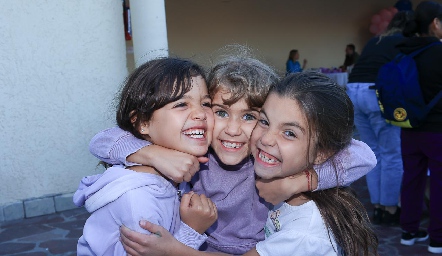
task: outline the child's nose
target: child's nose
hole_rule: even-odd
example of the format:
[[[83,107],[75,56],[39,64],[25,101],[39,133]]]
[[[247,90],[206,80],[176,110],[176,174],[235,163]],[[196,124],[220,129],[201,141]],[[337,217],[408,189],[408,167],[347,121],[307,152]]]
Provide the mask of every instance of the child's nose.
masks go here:
[[[267,131],[263,131],[262,135],[260,140],[262,145],[267,146],[274,146],[276,141],[275,136],[275,134],[271,133],[268,129]]]
[[[241,125],[240,121],[233,118],[230,118],[228,122],[225,131],[228,135],[233,136],[237,136],[241,134],[241,128],[240,130]]]
[[[206,120],[207,118],[206,112],[204,111],[203,107],[196,107],[192,113],[192,119],[199,120]]]

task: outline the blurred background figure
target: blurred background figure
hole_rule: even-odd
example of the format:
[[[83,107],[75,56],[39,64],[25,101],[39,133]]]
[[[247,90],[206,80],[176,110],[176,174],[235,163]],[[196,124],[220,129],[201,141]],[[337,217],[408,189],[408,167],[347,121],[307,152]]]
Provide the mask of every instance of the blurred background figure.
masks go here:
[[[305,68],[307,63],[307,60],[305,59],[303,60],[303,64],[301,68],[301,66],[298,60],[299,60],[299,51],[294,49],[290,51],[288,59],[286,63],[286,74],[298,72],[302,72]]]
[[[431,109],[423,124],[416,128],[402,129],[401,136],[403,165],[404,169],[401,196],[402,212],[400,222],[403,231],[401,240],[401,244],[412,245],[417,241],[424,241],[428,237],[426,231],[419,229],[423,210],[426,182],[429,177],[430,184],[429,217],[428,233],[430,240],[428,251],[432,253],[442,254],[442,99]],[[408,23],[404,31],[404,35],[412,36],[398,46],[401,52],[407,54],[430,44],[435,44],[419,54],[414,58],[419,76],[419,82],[424,99],[428,104],[442,89],[442,44],[437,44],[442,38],[442,4],[431,1],[421,1],[414,11],[414,19]],[[428,168],[431,174],[427,177]]]
[[[412,11],[412,2],[409,0],[400,0],[396,2],[394,6],[398,11]]]
[[[400,127],[394,126],[385,122],[382,116],[374,88],[375,81],[379,70],[382,65],[392,60],[399,52],[395,46],[404,40],[402,33],[408,21],[412,19],[412,14],[408,12],[397,12],[389,24],[386,32],[369,40],[363,49],[360,57],[349,76],[349,82],[347,85],[347,92],[353,103],[355,108],[355,125],[360,135],[360,139],[371,147],[376,156],[378,162],[376,166],[366,177],[371,202],[374,207],[374,213],[372,218],[373,224],[399,225],[400,209],[398,206],[403,168],[401,156],[400,133]]]
[[[346,46],[345,53],[346,53],[345,56],[344,64],[341,66],[340,67],[344,72],[348,70],[349,74],[354,65],[357,61],[359,57],[359,55],[356,51],[355,46],[354,44],[349,44]]]

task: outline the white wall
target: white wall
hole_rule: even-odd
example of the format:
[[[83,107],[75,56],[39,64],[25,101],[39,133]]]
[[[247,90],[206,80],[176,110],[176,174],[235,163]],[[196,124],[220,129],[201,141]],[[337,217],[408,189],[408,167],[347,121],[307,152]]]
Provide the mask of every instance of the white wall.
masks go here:
[[[7,202],[51,194],[71,192],[75,191],[82,176],[102,171],[95,169],[98,161],[88,152],[88,142],[96,132],[114,124],[114,110],[110,104],[116,92],[127,73],[121,0],[34,0],[30,1],[20,0],[8,1],[0,0],[0,19],[0,201],[0,205]]]

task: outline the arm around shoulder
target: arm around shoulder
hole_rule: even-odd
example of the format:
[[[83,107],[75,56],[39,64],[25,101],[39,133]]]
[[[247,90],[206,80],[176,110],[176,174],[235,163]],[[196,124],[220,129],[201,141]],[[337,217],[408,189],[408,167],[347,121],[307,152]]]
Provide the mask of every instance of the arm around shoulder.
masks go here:
[[[125,131],[118,127],[114,127],[102,131],[95,135],[90,142],[89,147],[90,152],[96,157],[105,162],[110,164],[135,165],[135,164],[127,161],[127,159],[130,155],[151,144],[150,142],[137,138],[129,132]]]
[[[314,168],[318,175],[318,186],[317,191],[339,186],[348,186],[352,183],[368,173],[375,167],[377,163],[376,156],[368,145],[361,141],[352,139],[350,145],[339,152],[333,157],[320,165],[315,165]]]

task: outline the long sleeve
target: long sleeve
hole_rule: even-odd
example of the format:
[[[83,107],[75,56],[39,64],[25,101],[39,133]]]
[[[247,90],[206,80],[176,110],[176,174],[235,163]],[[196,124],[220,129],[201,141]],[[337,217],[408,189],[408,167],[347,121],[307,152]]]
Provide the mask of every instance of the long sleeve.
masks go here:
[[[286,69],[287,73],[303,72],[301,71],[303,71],[299,62],[297,61],[294,62],[290,60],[288,60],[286,64]]]
[[[201,245],[207,240],[207,235],[203,233],[204,234],[200,234],[183,222],[181,220],[181,224],[177,231],[173,234],[176,239],[182,243],[194,249],[198,250]]]
[[[151,144],[150,142],[137,138],[129,132],[125,131],[118,127],[114,127],[102,131],[95,135],[90,142],[89,147],[90,152],[96,157],[102,161],[111,164],[119,164],[129,166],[138,165],[138,164],[129,162],[126,160],[128,156],[134,153],[142,148],[147,146]]]
[[[368,145],[363,142],[353,139],[348,147],[337,153],[332,159],[327,161],[320,165],[315,165],[314,168],[318,176],[318,186],[316,190],[322,190],[338,186],[348,186],[353,182],[365,175],[375,167],[377,163],[376,157]]]

